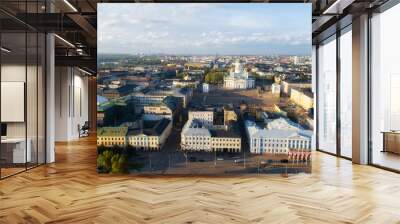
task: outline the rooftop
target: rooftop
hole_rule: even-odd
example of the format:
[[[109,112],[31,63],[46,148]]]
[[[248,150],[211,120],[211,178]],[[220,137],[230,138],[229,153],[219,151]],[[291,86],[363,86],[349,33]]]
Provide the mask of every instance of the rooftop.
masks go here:
[[[126,136],[128,129],[127,127],[102,127],[97,131],[97,135],[100,136],[114,136],[118,137],[122,136]]]
[[[303,93],[307,96],[312,98],[314,97],[314,93],[312,92],[311,88],[298,88],[294,87],[296,88],[291,88],[294,89]]]
[[[121,99],[115,99],[113,100],[101,103],[98,105],[97,110],[99,112],[103,112],[110,108],[114,106],[126,106],[126,104],[125,100]]]
[[[311,83],[304,80],[298,79],[288,79],[281,81],[284,82],[291,84],[310,84],[311,86]]]
[[[238,129],[236,125],[235,125],[230,128],[227,129],[229,130],[221,129],[214,129],[210,130],[211,136],[214,137],[234,138],[240,138],[241,136]]]
[[[246,119],[245,124],[247,131],[251,137],[268,138],[289,138],[299,136],[305,138],[311,139],[311,134],[310,136],[307,130],[300,130],[280,129],[267,129],[262,126],[258,123],[257,123],[253,121],[247,120]],[[310,131],[311,133],[312,135],[312,131]]]
[[[122,86],[118,88],[118,92],[122,95],[126,95],[132,93],[133,91],[138,85],[134,84],[129,84]]]
[[[143,134],[150,136],[160,136],[164,131],[169,124],[170,124],[171,120],[167,119],[168,118],[163,118],[163,119],[155,121],[147,121],[149,120],[143,121],[142,127],[134,128],[129,130],[128,132],[128,136],[133,136]]]

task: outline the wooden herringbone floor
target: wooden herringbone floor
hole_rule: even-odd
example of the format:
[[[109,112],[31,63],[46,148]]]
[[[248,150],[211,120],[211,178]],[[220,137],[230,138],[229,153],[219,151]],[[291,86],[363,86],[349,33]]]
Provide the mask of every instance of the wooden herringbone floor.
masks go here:
[[[312,174],[291,175],[287,178],[277,175],[218,178],[194,177],[187,178],[171,177],[158,177],[108,176],[98,175],[95,168],[96,154],[94,137],[77,142],[57,145],[57,163],[40,167],[10,178],[0,181],[0,223],[169,223],[173,224],[180,223],[312,223],[400,223],[400,175],[367,166],[353,165],[348,161],[317,152],[314,156]]]

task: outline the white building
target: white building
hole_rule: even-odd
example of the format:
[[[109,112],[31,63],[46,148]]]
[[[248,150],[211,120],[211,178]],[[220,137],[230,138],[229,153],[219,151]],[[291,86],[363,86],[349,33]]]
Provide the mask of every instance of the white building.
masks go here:
[[[184,126],[181,133],[181,150],[200,151],[211,151],[211,134],[209,130],[203,125],[201,121],[189,119],[185,125]]]
[[[271,85],[271,90],[272,94],[279,96],[281,91],[281,87],[280,84],[274,83]]]
[[[248,72],[244,69],[243,64],[238,61],[232,64],[234,65],[230,72],[229,76],[225,77],[224,78],[224,88],[229,89],[247,89],[254,88],[255,86],[255,80],[249,76]]]
[[[203,83],[202,88],[203,93],[208,93],[209,91],[209,84],[207,83]]]
[[[266,128],[270,130],[276,129],[283,130],[291,130],[299,132],[300,134],[308,137],[311,138],[313,137],[313,131],[311,130],[307,130],[303,128],[298,124],[294,122],[293,122],[287,118],[279,118],[277,119],[271,119],[266,122]]]
[[[210,151],[233,152],[241,152],[241,137],[236,130],[232,126],[232,129],[219,129],[203,125],[204,120],[199,120],[195,119],[193,120],[189,119],[182,129],[181,136],[181,150],[200,151]]]
[[[203,125],[203,126],[210,127],[213,125],[214,113],[213,111],[189,111],[188,118],[188,120],[196,120],[200,121]]]
[[[273,129],[269,129],[263,128],[259,126],[254,122],[246,119],[245,123],[245,127],[251,153],[255,153],[259,154],[266,153],[280,153],[285,154],[289,152],[289,149],[311,149],[311,138],[303,133],[295,130]]]
[[[199,82],[199,81],[192,80],[188,80],[184,79],[185,80],[173,80],[172,86],[178,88],[187,87],[192,88],[196,88],[198,86]],[[187,75],[186,77],[188,77]]]
[[[312,87],[312,83],[308,82],[296,81],[290,80],[286,80],[281,82],[281,89],[282,93],[290,96],[292,87],[293,88],[299,88],[303,89],[307,88],[311,89]]]
[[[292,59],[294,65],[298,65],[299,63],[299,57],[297,56],[293,56]]]

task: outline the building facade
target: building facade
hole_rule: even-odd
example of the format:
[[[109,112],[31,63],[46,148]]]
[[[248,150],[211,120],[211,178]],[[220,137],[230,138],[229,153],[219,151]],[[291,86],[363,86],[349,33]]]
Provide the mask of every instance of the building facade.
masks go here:
[[[145,124],[140,127],[136,129],[129,130],[127,134],[127,144],[137,149],[146,150],[158,150],[162,148],[171,132],[172,128],[172,122],[168,119],[164,118],[156,122],[150,121],[145,121],[152,124]]]
[[[122,147],[126,146],[126,136],[128,131],[128,127],[101,127],[97,132],[97,145],[100,146],[104,146],[108,147],[117,146]]]
[[[259,126],[254,122],[246,119],[245,123],[245,127],[251,153],[261,154],[266,153],[270,153],[287,154],[290,149],[304,149],[311,150],[311,139],[309,136],[305,135],[298,131],[294,130],[269,129],[263,128]]]
[[[314,101],[312,93],[309,90],[305,89],[292,88],[291,91],[290,95],[290,99],[305,109],[308,110],[314,107]]]
[[[225,152],[240,152],[241,150],[241,138],[237,131],[235,132],[231,130],[218,129],[210,130],[211,134],[211,147],[212,151]]]
[[[281,91],[282,93],[287,95],[290,96],[292,87],[293,88],[312,88],[312,84],[309,82],[301,82],[297,81],[285,80],[286,81],[281,81]]]
[[[188,120],[196,120],[201,121],[202,125],[207,127],[211,127],[213,124],[214,116],[214,112],[212,111],[189,111],[188,116]]]
[[[273,83],[271,86],[271,90],[272,94],[276,96],[280,96],[281,90],[281,85],[276,83]]]
[[[204,125],[201,120],[188,120],[181,132],[181,149],[187,151],[209,151],[232,152],[241,152],[241,138],[237,131],[228,128],[224,129],[217,129]]]
[[[224,108],[224,125],[227,125],[231,122],[236,122],[238,118],[237,119],[237,115],[236,112],[232,109],[230,109]]]
[[[209,91],[209,84],[207,83],[203,83],[202,88],[203,93],[208,93]]]

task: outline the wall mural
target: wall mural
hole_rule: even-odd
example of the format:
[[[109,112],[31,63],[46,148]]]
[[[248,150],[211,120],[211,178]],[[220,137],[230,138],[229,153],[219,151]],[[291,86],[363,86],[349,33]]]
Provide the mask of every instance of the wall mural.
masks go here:
[[[313,125],[314,95],[311,82],[311,4],[269,4],[265,3],[239,4],[158,4],[154,3],[134,4],[111,4],[103,3],[98,5],[98,107],[97,118],[98,172],[105,173],[206,175],[237,174],[277,174],[286,175],[311,172],[311,151],[313,139]]]

